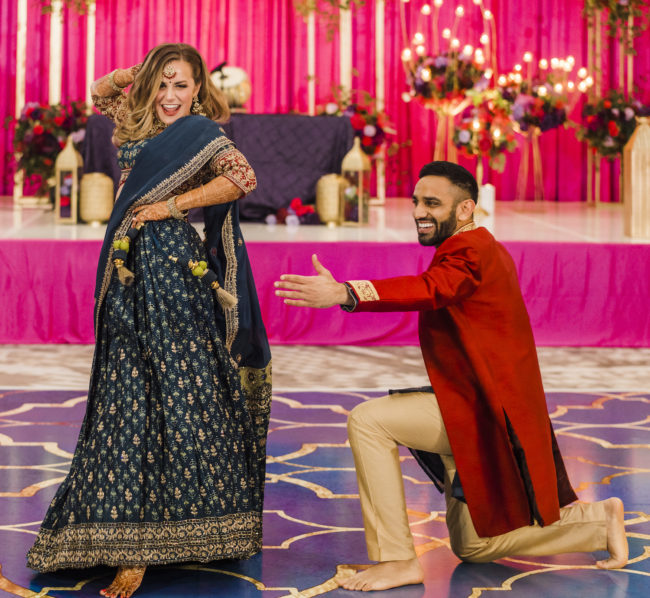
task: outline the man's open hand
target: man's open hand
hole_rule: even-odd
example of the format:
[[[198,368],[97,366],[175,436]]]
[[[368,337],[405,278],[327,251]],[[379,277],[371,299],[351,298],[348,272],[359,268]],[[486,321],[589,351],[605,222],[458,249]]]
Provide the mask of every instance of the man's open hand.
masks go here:
[[[286,274],[281,276],[279,281],[275,282],[276,295],[285,298],[284,303],[289,305],[320,308],[326,308],[343,304],[352,304],[347,288],[344,284],[337,282],[331,274],[318,260],[315,253],[312,257],[312,262],[317,273],[317,276],[305,276]]]

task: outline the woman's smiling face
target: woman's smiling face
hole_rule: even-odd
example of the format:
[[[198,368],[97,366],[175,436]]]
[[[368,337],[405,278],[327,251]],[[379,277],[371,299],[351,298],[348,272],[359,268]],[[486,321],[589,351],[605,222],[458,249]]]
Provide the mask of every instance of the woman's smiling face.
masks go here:
[[[193,97],[198,94],[201,84],[196,84],[193,78],[191,65],[185,61],[175,60],[166,65],[155,101],[156,112],[159,120],[168,125],[185,116],[190,115]],[[168,75],[173,70],[173,77],[166,76],[165,71]]]

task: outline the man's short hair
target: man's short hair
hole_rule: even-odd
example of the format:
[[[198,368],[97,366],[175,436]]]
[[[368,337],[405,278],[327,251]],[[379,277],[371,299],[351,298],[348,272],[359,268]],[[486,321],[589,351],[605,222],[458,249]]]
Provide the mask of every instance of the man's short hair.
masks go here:
[[[478,198],[478,186],[475,178],[468,170],[458,164],[447,161],[434,161],[423,166],[419,173],[419,179],[428,176],[438,176],[446,178],[454,185],[467,194],[473,201],[476,205]]]

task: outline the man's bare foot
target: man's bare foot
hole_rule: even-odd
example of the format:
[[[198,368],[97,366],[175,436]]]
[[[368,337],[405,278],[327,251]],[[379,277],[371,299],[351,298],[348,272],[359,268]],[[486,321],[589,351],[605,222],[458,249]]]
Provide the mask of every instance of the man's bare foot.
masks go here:
[[[624,507],[622,501],[618,498],[614,497],[604,501],[607,518],[607,547],[610,557],[605,560],[597,561],[597,567],[604,569],[611,569],[622,568],[627,564],[628,558],[628,544],[625,532],[624,519]]]
[[[422,583],[424,578],[423,570],[418,559],[414,558],[409,560],[389,561],[379,563],[359,572],[347,579],[337,580],[340,586],[348,590],[366,591],[383,590],[406,585]]]
[[[108,598],[130,598],[140,585],[142,581],[146,568],[145,566],[127,567],[120,566],[118,570],[115,578],[109,587],[100,590],[100,594]]]

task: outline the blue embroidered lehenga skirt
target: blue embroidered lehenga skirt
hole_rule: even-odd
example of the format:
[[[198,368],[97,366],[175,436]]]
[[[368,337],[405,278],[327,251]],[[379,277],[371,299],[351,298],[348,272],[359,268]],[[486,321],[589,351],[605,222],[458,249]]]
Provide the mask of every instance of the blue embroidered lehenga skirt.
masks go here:
[[[207,260],[205,248],[194,228],[183,219],[147,223],[130,249],[128,265],[136,277],[132,286],[122,286],[114,272],[102,306],[86,413],[70,472],[54,497],[36,541],[28,555],[28,566],[41,571],[98,565],[144,565],[248,557],[261,549],[265,445],[270,397],[270,371],[238,368],[227,348],[214,316],[219,307],[213,291],[189,270],[186,259]]]

